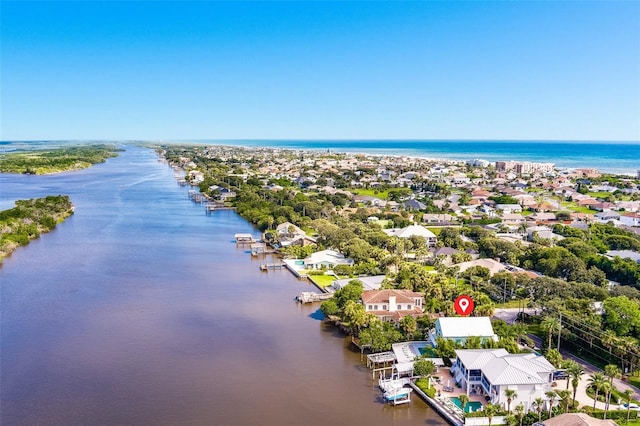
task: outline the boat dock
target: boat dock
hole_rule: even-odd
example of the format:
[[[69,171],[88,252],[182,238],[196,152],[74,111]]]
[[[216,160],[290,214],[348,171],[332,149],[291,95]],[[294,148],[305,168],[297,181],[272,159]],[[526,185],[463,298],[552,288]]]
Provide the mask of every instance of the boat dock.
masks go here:
[[[198,191],[194,190],[189,190],[188,193],[189,198],[193,201],[197,203],[201,203],[207,200],[207,197],[202,193]]]
[[[260,266],[260,270],[263,271],[268,272],[269,269],[280,269],[284,267],[285,267],[283,263],[268,263],[266,264],[261,264]]]
[[[209,214],[215,211],[220,210],[234,210],[235,208],[236,207],[229,206],[222,202],[216,201],[210,201],[206,204],[205,209],[206,207],[206,213]]]
[[[307,292],[303,292],[295,298],[297,302],[304,303],[310,303],[323,301],[332,298],[334,294],[332,293],[321,293]]]
[[[396,361],[396,357],[394,352],[390,351],[386,352],[375,353],[367,355],[367,367],[372,370],[372,378],[375,379],[376,372],[378,372],[380,378],[386,377],[386,371],[388,370],[393,374],[394,365]]]
[[[257,242],[254,238],[252,234],[248,233],[238,233],[233,237],[235,237],[236,245],[240,245],[253,244]]]
[[[264,254],[266,254],[267,250],[267,247],[265,243],[261,243],[257,242],[259,243],[254,243],[250,245],[251,250],[251,254],[252,256],[256,256]]]

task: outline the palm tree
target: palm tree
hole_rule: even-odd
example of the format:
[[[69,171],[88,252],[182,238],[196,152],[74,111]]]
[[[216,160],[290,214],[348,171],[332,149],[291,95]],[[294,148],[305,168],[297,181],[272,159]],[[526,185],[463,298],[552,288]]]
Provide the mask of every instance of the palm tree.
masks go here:
[[[602,388],[603,384],[606,383],[606,380],[603,373],[597,372],[592,374],[589,380],[589,387],[593,388],[595,393],[594,397],[594,401],[593,408],[595,410],[598,397],[599,393]]]
[[[464,394],[462,394],[458,396],[458,398],[461,404],[461,408],[464,414],[465,411],[465,408],[470,399],[468,395]]]
[[[573,363],[567,370],[567,372],[571,378],[571,384],[573,391],[573,400],[572,407],[576,402],[576,398],[577,388],[584,372],[583,368],[577,363]]]
[[[548,350],[552,349],[551,348],[552,340],[553,333],[560,331],[561,325],[560,320],[556,317],[548,316],[539,324],[542,330],[548,333]]]
[[[525,406],[521,403],[514,408],[514,410],[518,419],[519,419],[519,426],[522,426],[523,419],[525,412],[524,407]]]
[[[571,392],[568,390],[560,390],[556,392],[561,399],[561,400],[564,406],[565,413],[568,413],[569,411]]]
[[[517,337],[517,343],[520,344],[522,336],[526,335],[528,330],[528,326],[526,324],[522,323],[518,323],[513,326],[513,328]]]
[[[609,402],[610,395],[612,391],[612,384],[609,382],[604,382],[602,386],[602,389],[606,396],[607,404],[606,402],[603,417],[603,419],[606,420],[609,407],[608,400]]]
[[[632,397],[634,393],[631,389],[627,389],[622,393],[625,395],[625,399],[627,406],[627,410],[626,423],[629,423],[630,414],[631,402]]]
[[[482,341],[480,337],[478,336],[469,336],[466,341],[465,344],[465,348],[468,349],[481,349],[482,345]]]
[[[511,403],[513,399],[517,398],[517,393],[515,390],[511,389],[506,389],[504,393],[505,393],[505,397],[507,398],[507,411],[509,415],[511,413],[510,406]]]
[[[610,354],[612,353],[612,349],[615,344],[617,340],[617,334],[612,330],[606,330],[602,333],[601,338],[601,340],[603,345],[608,348]]]
[[[609,409],[610,399],[611,393],[613,389],[613,379],[619,377],[622,371],[614,364],[609,364],[605,366],[604,372],[605,376],[609,379],[610,388],[607,394],[606,402],[605,411]]]
[[[483,411],[488,420],[488,426],[491,426],[493,417],[495,415],[499,412],[498,406],[494,404],[488,404],[484,407]]]
[[[539,397],[534,400],[534,404],[536,405],[536,410],[538,414],[538,422],[541,422],[541,415],[543,408],[544,403],[544,399],[540,397]]]
[[[551,390],[546,392],[545,391],[545,396],[548,398],[549,402],[549,418],[553,417],[552,416],[552,414],[553,402],[556,396],[557,395],[555,391]]]
[[[570,359],[565,361],[564,361],[562,366],[566,371],[567,375],[566,380],[566,388],[568,391],[571,380],[571,376],[567,373],[569,369],[575,368],[576,362]]]
[[[545,353],[545,358],[555,367],[559,369],[563,362],[563,358],[562,356],[558,350],[554,348],[549,350]]]

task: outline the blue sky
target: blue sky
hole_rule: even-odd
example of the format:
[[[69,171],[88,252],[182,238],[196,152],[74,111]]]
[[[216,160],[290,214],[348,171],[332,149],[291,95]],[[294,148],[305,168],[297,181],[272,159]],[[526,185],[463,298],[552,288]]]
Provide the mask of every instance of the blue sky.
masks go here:
[[[1,140],[63,139],[405,139],[475,139],[640,140],[640,1],[592,1],[336,2],[237,2],[71,1],[17,2],[1,1]]]

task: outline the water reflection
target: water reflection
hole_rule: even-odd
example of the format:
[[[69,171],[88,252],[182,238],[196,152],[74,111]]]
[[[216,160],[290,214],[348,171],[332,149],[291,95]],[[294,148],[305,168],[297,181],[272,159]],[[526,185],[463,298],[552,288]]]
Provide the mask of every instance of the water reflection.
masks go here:
[[[130,147],[121,156],[87,170],[48,177],[1,175],[2,202],[54,194],[70,194],[77,212],[53,232],[16,251],[0,268],[2,299],[1,423],[6,425],[177,424],[281,425],[286,424],[406,424],[445,423],[417,399],[408,407],[389,407],[377,402],[378,392],[367,370],[361,365],[359,352],[350,349],[349,339],[319,320],[318,306],[302,306],[291,301],[299,292],[313,289],[285,271],[259,272],[258,263],[231,242],[236,232],[254,232],[252,228],[232,211],[221,211],[206,216],[202,207],[192,204],[173,178],[173,172],[146,149]]]

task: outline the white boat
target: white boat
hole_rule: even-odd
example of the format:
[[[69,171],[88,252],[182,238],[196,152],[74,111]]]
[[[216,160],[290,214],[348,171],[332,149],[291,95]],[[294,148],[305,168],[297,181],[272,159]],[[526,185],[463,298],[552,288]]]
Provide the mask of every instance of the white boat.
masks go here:
[[[386,401],[387,402],[395,405],[410,402],[410,393],[414,390],[410,388],[401,387],[396,389],[390,389],[384,392],[383,396]]]

